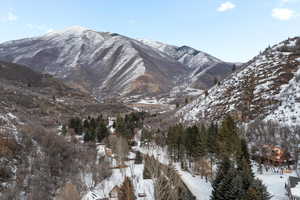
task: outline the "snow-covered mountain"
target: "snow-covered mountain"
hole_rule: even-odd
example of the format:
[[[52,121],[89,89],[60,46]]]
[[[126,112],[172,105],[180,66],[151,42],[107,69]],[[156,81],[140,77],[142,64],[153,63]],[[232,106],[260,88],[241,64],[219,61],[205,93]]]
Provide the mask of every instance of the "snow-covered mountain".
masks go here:
[[[110,94],[124,94],[145,92],[152,93],[166,92],[175,85],[175,81],[178,74],[183,74],[187,73],[187,68],[174,60],[159,53],[155,50],[135,40],[117,34],[98,32],[80,27],[72,27],[65,30],[57,32],[52,32],[41,37],[20,40],[3,43],[0,47],[0,59],[7,61],[31,66],[36,70],[45,73],[50,73],[56,77],[64,79],[70,83],[85,90],[91,90],[95,95],[100,96]]]
[[[299,114],[300,112],[300,86],[299,82],[300,78],[300,37],[295,37],[268,48],[262,53],[254,58],[243,66],[241,70],[235,72],[231,76],[212,88],[193,102],[182,108],[177,114],[183,117],[184,120],[191,121],[199,119],[220,119],[227,113],[233,114],[238,118],[246,122],[257,119],[276,120],[283,123],[291,125],[295,125],[300,122]]]
[[[195,87],[204,88],[210,87],[212,84],[206,81],[207,77],[216,76],[221,79],[228,74],[228,69],[223,65],[212,71],[210,67],[216,63],[222,62],[217,59],[208,57],[203,53],[188,47],[166,47],[169,51],[164,51],[164,45],[160,45],[155,46],[114,33],[104,32],[99,32],[81,27],[72,27],[61,31],[52,32],[40,37],[30,38],[7,42],[0,44],[0,60],[26,65],[37,71],[54,75],[55,77],[63,79],[74,87],[87,91],[91,91],[96,97],[121,96],[132,94],[145,94],[152,95],[169,92],[175,86],[183,82],[183,80],[192,79]],[[205,69],[209,75],[202,79],[201,74]],[[201,66],[201,70],[199,72],[199,66]]]
[[[200,51],[188,46],[180,46],[180,47],[163,43],[157,41],[153,41],[144,39],[138,39],[143,43],[157,49],[178,61],[189,68],[190,70],[188,78],[189,83],[194,87],[199,88],[205,89],[209,88],[214,85],[215,79],[222,80],[228,75],[232,72],[233,64],[231,63],[227,63],[215,57],[204,52]]]

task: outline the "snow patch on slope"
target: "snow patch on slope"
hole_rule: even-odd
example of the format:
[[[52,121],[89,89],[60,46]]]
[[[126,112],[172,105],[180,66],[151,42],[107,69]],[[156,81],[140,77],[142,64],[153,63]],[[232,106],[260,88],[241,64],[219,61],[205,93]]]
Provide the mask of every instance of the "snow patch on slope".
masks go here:
[[[290,40],[283,42],[268,49],[263,53],[257,56],[249,62],[247,67],[240,71],[233,74],[226,80],[222,82],[220,86],[214,86],[208,91],[207,96],[204,94],[199,96],[196,100],[179,110],[176,115],[181,117],[185,121],[196,121],[200,119],[207,119],[210,117],[214,118],[232,111],[237,111],[238,107],[241,102],[243,91],[243,87],[245,87],[245,81],[249,81],[253,76],[255,78],[254,85],[255,85],[253,95],[254,95],[253,102],[250,106],[250,111],[255,111],[258,107],[257,101],[278,101],[283,103],[276,111],[265,118],[268,119],[279,120],[283,122],[287,122],[289,125],[296,124],[300,121],[298,114],[300,112],[298,95],[299,93],[299,87],[297,83],[299,80],[299,72],[296,73],[294,78],[287,84],[283,84],[282,87],[273,89],[274,83],[280,79],[278,77],[286,73],[283,69],[287,64],[294,65],[296,62],[290,59],[292,52],[283,52],[279,49],[285,45],[293,48],[296,43],[296,38]],[[265,109],[273,110],[273,108],[266,107]],[[270,113],[262,113],[267,115]],[[300,58],[296,58],[297,61]]]
[[[176,46],[170,45],[160,42],[146,39],[136,39],[139,41],[149,46],[159,50],[163,52],[167,50],[168,47],[171,47],[176,48]]]
[[[8,133],[9,133],[8,137],[13,137],[16,142],[20,143],[20,135],[17,129],[16,124],[20,122],[19,121],[17,117],[13,114],[12,113],[8,113],[2,114],[0,112],[0,123],[2,120],[1,126],[0,128]]]
[[[295,77],[289,81],[289,84],[283,86],[281,92],[277,95],[281,102],[281,105],[275,110],[266,117],[265,120],[270,120],[274,121],[275,120],[285,124],[292,127],[300,124],[300,118],[298,117],[300,113],[300,83],[299,85],[300,77],[300,68],[295,75]]]

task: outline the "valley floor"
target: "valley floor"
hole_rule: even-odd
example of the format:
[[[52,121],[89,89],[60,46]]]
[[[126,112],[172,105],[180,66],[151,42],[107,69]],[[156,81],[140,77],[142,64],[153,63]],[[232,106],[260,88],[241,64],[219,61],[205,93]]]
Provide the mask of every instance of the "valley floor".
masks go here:
[[[290,173],[278,174],[280,173],[273,173],[270,169],[268,172],[264,169],[263,168],[263,173],[261,174],[257,172],[257,167],[256,164],[253,168],[255,172],[256,177],[260,179],[267,188],[268,192],[272,195],[272,200],[287,200],[289,199],[286,192],[285,185],[287,183],[289,175],[290,176],[296,176],[297,178],[297,175],[295,171],[293,171]]]
[[[137,199],[150,200],[154,200],[154,187],[153,180],[149,179],[143,179],[143,174],[144,164],[134,164],[134,159],[125,163],[129,167],[122,169],[113,169],[113,172],[111,176],[103,181],[99,184],[82,199],[85,200],[96,200],[106,198],[108,198],[110,191],[112,191],[115,186],[120,186],[123,182],[126,176],[132,178]],[[266,185],[269,192],[272,196],[272,200],[288,200],[288,197],[286,193],[285,186],[289,176],[297,176],[295,171],[283,174],[275,173],[270,170],[267,172],[264,168],[262,174],[258,173],[257,165],[253,163],[253,170],[256,177],[262,180],[263,184]],[[182,180],[197,200],[209,200],[212,191],[212,187],[210,182],[199,176],[193,174],[189,171],[182,170],[179,163],[173,163],[174,166],[179,175],[181,176]],[[141,153],[153,156],[161,163],[165,165],[169,165],[170,161],[166,148],[162,148],[152,144],[151,145],[141,146],[140,137],[141,139],[141,131],[139,131],[134,138],[138,145],[133,148],[133,150],[142,152]],[[105,155],[105,146],[99,146],[99,155]],[[134,153],[130,152],[128,156],[131,159],[135,157]],[[114,158],[111,158],[112,165],[114,166],[116,162]],[[140,194],[145,194],[147,197],[138,197]]]
[[[134,161],[130,161],[125,163],[127,164],[125,165],[129,165],[129,167],[122,169],[113,169],[112,172],[112,176],[107,179],[106,179],[99,184],[98,184],[96,188],[89,192],[88,193],[82,200],[96,200],[100,199],[109,198],[110,197],[110,193],[114,188],[116,186],[121,186],[126,176],[131,178],[133,180],[133,184],[135,189],[135,195],[137,198],[137,200],[155,200],[154,195],[154,190],[153,181],[150,179],[143,179],[143,174],[144,164],[134,164]],[[146,197],[138,197],[140,193],[146,194]],[[115,198],[110,198],[113,199]]]

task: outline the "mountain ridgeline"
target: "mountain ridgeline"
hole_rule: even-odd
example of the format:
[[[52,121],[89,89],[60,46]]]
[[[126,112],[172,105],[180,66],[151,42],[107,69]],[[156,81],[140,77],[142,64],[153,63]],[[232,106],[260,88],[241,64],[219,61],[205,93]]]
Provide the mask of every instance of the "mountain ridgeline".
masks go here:
[[[98,98],[125,96],[136,94],[141,94],[151,96],[168,93],[176,86],[184,84],[190,86],[202,89],[207,89],[214,85],[215,80],[221,80],[232,72],[232,64],[224,62],[210,55],[186,46],[178,47],[161,43],[134,39],[114,33],[103,32],[99,32],[81,27],[72,27],[62,31],[52,32],[40,37],[30,38],[7,42],[0,44],[0,60],[25,65],[38,72],[50,74],[57,78],[63,79],[68,85],[91,93]]]

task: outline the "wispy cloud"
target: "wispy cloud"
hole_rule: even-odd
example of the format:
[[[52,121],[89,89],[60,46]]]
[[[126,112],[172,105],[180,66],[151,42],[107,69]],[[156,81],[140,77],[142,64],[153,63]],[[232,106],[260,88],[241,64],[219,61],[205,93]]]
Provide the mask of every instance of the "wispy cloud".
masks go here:
[[[10,21],[15,21],[19,18],[11,11],[9,13],[8,11],[7,20]]]
[[[233,9],[237,6],[231,2],[228,1],[223,3],[217,8],[217,11],[222,12],[228,11]]]
[[[11,22],[16,21],[18,20],[18,16],[16,14],[15,15],[13,11],[8,11],[6,15],[0,17],[0,21],[3,22]]]
[[[272,17],[279,20],[284,21],[290,20],[291,19],[296,16],[297,16],[295,12],[295,11],[292,10],[288,8],[274,8],[272,11]]]

